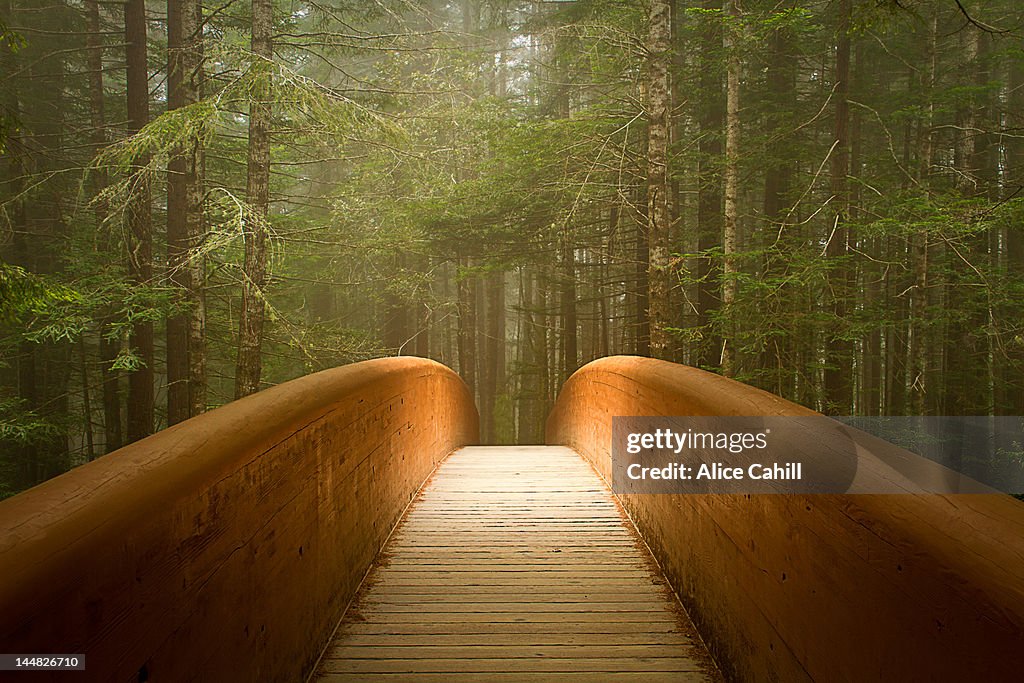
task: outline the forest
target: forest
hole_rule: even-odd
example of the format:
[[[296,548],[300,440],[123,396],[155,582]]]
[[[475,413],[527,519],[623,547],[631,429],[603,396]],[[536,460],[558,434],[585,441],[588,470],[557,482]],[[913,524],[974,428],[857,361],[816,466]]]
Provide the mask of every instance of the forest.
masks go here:
[[[477,396],[484,443],[537,443],[559,385],[583,363],[612,353],[654,356],[720,373],[832,415],[1024,415],[1024,7],[1015,0],[248,0],[0,0],[0,497],[8,496],[178,422],[276,383],[340,364],[395,354],[428,356],[457,370]]]

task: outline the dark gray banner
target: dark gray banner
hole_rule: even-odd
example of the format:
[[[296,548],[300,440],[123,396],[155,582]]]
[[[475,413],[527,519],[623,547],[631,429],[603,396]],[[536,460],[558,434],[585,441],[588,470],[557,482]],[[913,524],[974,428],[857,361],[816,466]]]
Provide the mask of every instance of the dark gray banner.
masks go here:
[[[1018,417],[915,417],[833,418],[821,416],[682,416],[678,417],[615,417],[613,423],[613,488],[616,493],[738,493],[742,494],[889,493],[1024,493],[1024,420]]]
[[[81,654],[0,654],[0,671],[85,671],[85,656]]]

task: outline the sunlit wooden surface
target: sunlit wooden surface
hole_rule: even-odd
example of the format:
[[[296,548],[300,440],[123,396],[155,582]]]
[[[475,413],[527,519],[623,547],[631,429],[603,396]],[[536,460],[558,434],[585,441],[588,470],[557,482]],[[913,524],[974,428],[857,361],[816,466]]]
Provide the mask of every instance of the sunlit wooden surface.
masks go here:
[[[646,549],[603,482],[577,454],[566,447],[470,447],[456,452],[442,465],[417,498],[368,577],[320,663],[319,680],[340,683],[352,681],[620,681],[643,682],[719,680],[712,663]]]

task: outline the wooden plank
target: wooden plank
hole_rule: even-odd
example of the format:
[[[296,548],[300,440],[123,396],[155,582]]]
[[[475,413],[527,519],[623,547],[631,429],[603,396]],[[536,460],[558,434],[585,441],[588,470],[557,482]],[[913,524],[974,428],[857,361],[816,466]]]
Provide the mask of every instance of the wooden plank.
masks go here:
[[[385,576],[401,576],[425,572],[443,576],[448,575],[493,575],[497,573],[520,573],[556,572],[567,573],[572,575],[601,577],[622,576],[647,577],[646,567],[622,566],[614,563],[568,564],[538,562],[534,564],[494,564],[434,565],[419,563],[385,567],[381,568],[381,574]]]
[[[495,624],[518,623],[559,623],[569,620],[578,623],[594,622],[609,625],[617,623],[637,623],[652,624],[657,623],[674,624],[677,620],[674,614],[653,614],[642,612],[621,613],[571,612],[563,612],[525,613],[521,614],[509,613],[441,613],[377,613],[375,617],[386,619],[389,624],[446,623],[482,623]]]
[[[417,561],[423,558],[439,563],[472,561],[475,557],[484,560],[497,560],[514,559],[523,560],[546,559],[560,559],[565,560],[572,558],[588,561],[596,557],[607,559],[632,559],[634,553],[627,549],[583,547],[567,548],[530,548],[521,550],[515,549],[457,548],[441,546],[417,546],[408,548],[399,556],[384,556],[380,562],[389,566]]]
[[[665,596],[652,591],[645,591],[629,593],[609,592],[597,594],[582,592],[567,593],[558,590],[539,593],[531,591],[529,595],[508,590],[496,593],[460,592],[454,595],[444,591],[411,594],[405,593],[386,593],[381,590],[375,590],[373,594],[363,598],[360,604],[364,607],[380,604],[421,604],[435,602],[450,604],[467,603],[543,603],[547,604],[588,602],[629,604],[633,605],[650,603],[664,606]]]
[[[336,635],[335,642],[349,635],[422,635],[529,634],[636,634],[643,633],[672,634],[681,632],[678,624],[670,622],[615,623],[600,621],[583,623],[570,619],[554,622],[480,623],[455,622],[449,623],[392,623],[379,619],[369,622],[353,619],[343,624],[343,629]]]
[[[362,659],[325,659],[321,661],[321,670],[328,673],[334,672],[343,673],[347,672],[368,674],[389,672],[398,673],[423,671],[433,673],[456,672],[486,674],[496,672],[527,671],[553,673],[576,672],[651,671],[664,672],[697,671],[699,666],[693,659],[687,657],[579,658],[515,658],[471,659],[408,659],[388,658],[372,660]]]
[[[380,585],[399,586],[472,587],[516,587],[521,590],[527,590],[537,586],[552,587],[563,586],[577,588],[599,587],[609,589],[616,587],[631,587],[638,584],[638,579],[634,577],[596,578],[579,577],[552,573],[545,576],[516,574],[501,576],[486,575],[481,572],[475,577],[461,577],[457,575],[439,576],[427,576],[420,578],[406,576],[381,579]],[[652,583],[647,585],[665,585]]]
[[[325,655],[325,659],[500,659],[541,657],[559,659],[587,658],[592,659],[615,658],[678,658],[683,649],[675,644],[648,644],[630,645],[620,644],[612,648],[602,645],[517,645],[503,643],[496,645],[433,645],[429,646],[407,645],[366,646],[349,644],[331,647]]]
[[[390,540],[319,664],[319,681],[508,681],[648,682],[721,680],[717,671],[650,556],[599,477],[574,452],[558,447],[496,448],[465,448],[448,459],[418,496]]]
[[[559,672],[557,680],[561,683],[695,683],[708,681],[705,672],[691,671],[683,672]],[[476,673],[448,672],[450,673],[376,673],[371,680],[390,683],[478,683],[481,677]],[[544,672],[492,672],[487,675],[487,683],[550,683],[552,674]],[[319,680],[323,683],[362,683],[368,679],[365,673],[325,673]]]
[[[599,614],[635,614],[642,618],[649,618],[653,614],[666,614],[675,617],[665,606],[665,603],[651,602],[586,602],[430,602],[408,603],[378,602],[373,604],[374,611],[383,614],[415,613],[420,614],[482,614],[486,615],[511,614],[572,614],[580,612]]]
[[[635,595],[657,595],[661,599],[671,598],[671,592],[662,584],[640,584],[633,582],[618,582],[610,586],[603,584],[571,586],[559,583],[555,585],[537,585],[527,594],[518,589],[519,584],[465,586],[463,591],[456,594],[452,593],[449,585],[432,584],[425,582],[414,584],[401,584],[377,582],[374,587],[374,596],[385,595],[417,595],[415,594],[453,596],[473,594],[491,594],[515,597],[527,597],[540,594],[567,595],[601,595],[605,594],[620,595],[624,594]],[[367,599],[371,595],[367,593],[362,597]]]
[[[459,646],[472,645],[553,646],[585,645],[612,648],[628,645],[675,645],[680,647],[691,646],[694,641],[682,635],[665,631],[661,633],[639,632],[614,634],[542,633],[514,634],[505,633],[445,634],[416,635],[410,634],[348,634],[336,641],[335,646],[362,646],[381,647],[401,645],[406,646]]]

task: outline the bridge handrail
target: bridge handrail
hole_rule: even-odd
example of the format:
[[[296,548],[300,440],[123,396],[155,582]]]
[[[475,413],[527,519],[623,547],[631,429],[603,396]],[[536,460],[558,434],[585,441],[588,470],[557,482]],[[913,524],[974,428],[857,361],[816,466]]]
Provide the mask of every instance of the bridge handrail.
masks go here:
[[[435,466],[451,451],[477,439],[478,417],[467,387],[451,370],[430,360],[404,357],[368,361],[324,371],[271,388],[176,425],[0,503],[0,641],[5,652],[86,654],[86,680],[276,680],[301,680],[308,673],[361,580],[400,515]]]
[[[619,496],[724,670],[733,680],[834,681],[895,680],[1015,680],[1024,666],[1024,504],[1006,495],[695,495],[635,494]],[[601,359],[581,368],[566,383],[547,422],[547,443],[573,446],[610,482],[613,415],[815,415],[812,411],[755,388],[701,370],[647,358],[617,356]]]

